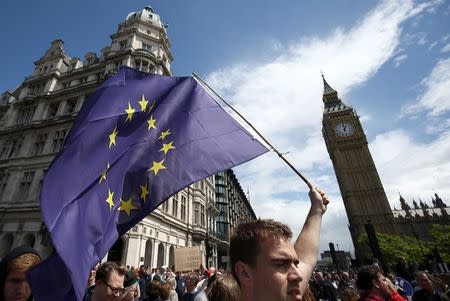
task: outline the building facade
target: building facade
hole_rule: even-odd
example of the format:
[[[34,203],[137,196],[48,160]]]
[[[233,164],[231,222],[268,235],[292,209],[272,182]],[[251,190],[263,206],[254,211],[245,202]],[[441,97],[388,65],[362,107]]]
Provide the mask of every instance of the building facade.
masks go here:
[[[365,225],[369,223],[373,225],[376,232],[402,235],[417,236],[421,239],[429,239],[428,230],[432,223],[449,224],[449,209],[436,194],[433,202],[435,208],[430,208],[423,203],[421,209],[415,204],[416,209],[407,208],[405,201],[401,197],[402,210],[392,210],[389,203],[368,146],[367,139],[356,111],[351,107],[345,104],[339,99],[338,94],[323,77],[324,90],[323,95],[324,107],[322,125],[322,131],[326,146],[332,162],[344,204],[349,223],[349,229],[355,249],[356,258],[362,260],[372,256],[368,254],[363,254],[362,249],[357,242],[360,235],[366,233]]]
[[[76,57],[71,57],[65,52],[63,40],[55,40],[43,56],[35,62],[34,71],[13,91],[7,91],[2,94],[0,100],[0,257],[4,256],[11,248],[24,244],[34,247],[45,257],[51,254],[52,248],[49,236],[41,219],[39,197],[40,188],[47,169],[55,156],[61,148],[75,118],[83,103],[102,81],[116,71],[121,66],[128,66],[145,72],[163,75],[172,75],[171,69],[172,55],[165,25],[157,14],[149,6],[142,10],[131,13],[118,26],[117,32],[111,35],[111,44],[102,49],[100,56],[92,52],[87,53],[82,60]],[[207,262],[204,255],[203,265],[217,265],[216,225],[215,220],[218,213],[215,201],[215,177],[211,176],[203,180],[193,184],[172,196],[151,214],[119,239],[104,259],[115,260],[130,266],[148,265],[153,267],[160,266],[172,266],[174,262],[174,248],[199,245],[206,256],[205,240],[209,238],[210,255]]]
[[[256,216],[247,197],[241,187],[232,169],[215,174],[215,188],[216,202],[219,213],[217,217],[217,230],[216,235],[218,240],[217,243],[217,261],[218,267],[227,269],[229,260],[228,253],[230,237],[234,228],[240,223],[255,220]]]

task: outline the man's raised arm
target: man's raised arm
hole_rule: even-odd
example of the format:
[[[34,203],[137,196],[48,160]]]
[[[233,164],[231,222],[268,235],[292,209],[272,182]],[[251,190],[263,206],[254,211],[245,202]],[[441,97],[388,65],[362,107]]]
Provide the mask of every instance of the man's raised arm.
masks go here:
[[[300,262],[298,267],[303,279],[300,285],[301,294],[303,295],[307,287],[310,278],[317,261],[317,255],[319,244],[322,216],[326,211],[329,200],[327,195],[318,188],[309,183],[308,184],[310,189],[309,193],[309,197],[311,201],[311,207],[302,229],[294,245],[294,247]]]

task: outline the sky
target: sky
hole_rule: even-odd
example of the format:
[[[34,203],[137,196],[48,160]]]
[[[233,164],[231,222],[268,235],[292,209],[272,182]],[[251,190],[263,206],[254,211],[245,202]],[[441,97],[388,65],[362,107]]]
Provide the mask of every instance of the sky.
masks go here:
[[[49,0],[33,1],[2,1],[0,12],[1,40],[0,54],[4,71],[0,73],[0,93],[16,88],[34,69],[33,63],[41,57],[55,39],[62,39],[68,56],[83,58],[88,51],[99,53],[103,47],[110,45],[110,35],[116,32],[117,26],[128,14],[150,5],[166,24],[174,58],[172,69],[174,75],[181,76],[197,73],[224,98],[233,104],[300,171],[330,196],[331,202],[323,219],[320,246],[322,251],[328,248],[328,242],[334,242],[339,250],[353,250],[343,203],[329,156],[321,132],[323,86],[321,72],[344,103],[353,107],[359,115],[369,143],[369,147],[391,206],[399,209],[398,192],[411,204],[413,198],[431,204],[431,198],[435,192],[450,206],[450,0],[414,1],[410,0],[376,1],[300,1],[234,0],[224,1],[140,0],[118,1],[95,0],[63,1]],[[244,191],[249,191],[251,203],[257,216],[283,221],[291,227],[295,235],[300,231],[310,206],[306,186],[272,151],[235,169]]]

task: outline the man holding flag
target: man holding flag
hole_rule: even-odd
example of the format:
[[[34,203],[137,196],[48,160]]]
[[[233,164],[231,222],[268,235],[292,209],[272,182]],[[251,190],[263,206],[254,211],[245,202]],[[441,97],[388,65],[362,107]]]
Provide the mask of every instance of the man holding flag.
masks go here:
[[[90,268],[102,259],[117,239],[150,213],[169,197],[185,187],[204,178],[252,159],[269,150],[257,140],[229,115],[203,88],[193,77],[169,77],[143,73],[130,68],[124,68],[101,84],[83,106],[66,140],[62,150],[51,164],[44,181],[41,193],[41,204],[43,219],[51,235],[56,252],[28,274],[35,300],[82,300]]]

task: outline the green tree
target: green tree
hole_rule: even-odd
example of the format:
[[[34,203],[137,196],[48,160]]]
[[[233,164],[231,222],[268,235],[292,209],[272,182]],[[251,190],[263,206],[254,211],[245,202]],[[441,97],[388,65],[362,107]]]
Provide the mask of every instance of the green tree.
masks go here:
[[[412,262],[417,264],[421,264],[426,263],[426,258],[422,254],[422,252],[418,243],[414,238],[407,236],[402,236],[377,233],[377,237],[381,252],[387,265],[391,267],[395,265],[397,261],[400,256],[404,257],[407,262]],[[367,235],[363,233],[358,240],[360,244],[364,246],[364,250],[370,254],[371,254]],[[430,252],[429,248],[425,244],[421,242],[422,244],[424,255]]]
[[[427,244],[431,247],[437,248],[440,254],[443,261],[449,263],[450,263],[450,225],[433,224],[430,229],[431,241]]]

